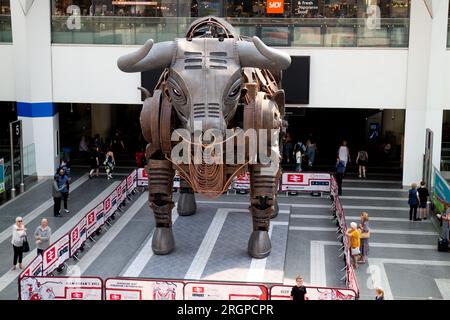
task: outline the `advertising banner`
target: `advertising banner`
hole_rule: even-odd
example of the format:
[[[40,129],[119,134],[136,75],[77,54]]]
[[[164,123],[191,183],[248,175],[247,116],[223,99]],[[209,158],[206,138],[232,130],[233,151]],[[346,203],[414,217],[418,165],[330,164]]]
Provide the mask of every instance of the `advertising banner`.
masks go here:
[[[137,170],[137,186],[148,186],[148,176],[146,171],[144,168],[140,168],[138,169]]]
[[[439,171],[435,168],[433,169],[434,173],[434,180],[433,197],[433,201],[435,209],[435,213],[442,213],[444,210],[444,202],[450,202],[450,188],[445,179],[440,175]]]
[[[137,186],[137,170],[133,170],[133,171],[127,178],[127,195],[131,194]]]
[[[312,287],[306,286],[306,292],[307,290],[306,299],[309,300],[356,300],[356,294],[353,290],[344,288],[336,288],[316,287]],[[282,286],[280,285],[271,287],[270,292],[270,300],[289,300],[292,286]]]
[[[86,235],[87,233],[86,226],[87,228],[87,220],[85,215],[80,221],[69,233],[70,237],[70,256],[72,257],[85,241],[86,241],[87,237]]]
[[[246,173],[239,174],[236,178],[233,183],[233,189],[241,191],[249,191],[250,189],[250,176],[249,172],[244,172]]]
[[[158,280],[125,279],[107,279],[105,282],[105,290],[106,300],[183,300],[183,282],[176,281]]]
[[[2,157],[0,160],[0,194],[4,192],[5,192],[4,172],[4,160]]]
[[[331,180],[330,174],[322,173],[291,173],[287,172],[282,174],[282,180],[281,191],[298,191],[321,192],[330,192],[330,188]]]
[[[267,0],[266,10],[267,14],[283,14],[284,12],[284,0]]]
[[[19,300],[102,300],[103,292],[102,280],[100,278],[90,277],[75,278],[69,277],[26,277],[20,280]]]
[[[43,275],[46,276],[70,258],[70,253],[69,246],[70,248],[69,240],[69,236],[67,233],[43,252]]]
[[[267,300],[268,296],[267,288],[262,285],[232,284],[222,283],[211,283],[201,282],[195,283],[187,282],[184,287],[184,296],[185,300]]]
[[[127,179],[125,179],[118,185],[116,189],[117,195],[117,205],[119,205],[124,201],[125,201],[127,193],[126,192]]]
[[[100,226],[104,224],[103,206],[103,202],[98,205],[86,215],[87,224],[86,229],[86,237],[89,238]]]
[[[37,255],[32,261],[24,270],[20,275],[19,278],[22,279],[23,277],[38,276],[42,276],[43,272],[43,259],[41,255]]]
[[[117,196],[117,191],[115,190],[104,200],[103,205],[104,203],[104,217],[105,221],[109,219],[112,214],[116,211],[118,207]]]

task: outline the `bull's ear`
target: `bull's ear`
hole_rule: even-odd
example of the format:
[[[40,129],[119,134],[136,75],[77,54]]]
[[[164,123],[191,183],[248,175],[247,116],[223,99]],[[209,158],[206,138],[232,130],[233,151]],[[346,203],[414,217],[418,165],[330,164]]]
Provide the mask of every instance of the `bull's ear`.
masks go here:
[[[278,70],[282,70],[286,69],[290,66],[291,60],[290,56],[286,53],[276,49],[266,46],[258,37],[254,36],[251,42],[249,41],[241,40],[237,41],[237,49],[241,65],[241,67],[254,67],[264,69]]]
[[[170,66],[175,49],[175,41],[167,41],[154,44],[153,40],[149,39],[141,48],[136,51],[120,57],[117,62],[119,69],[125,72],[141,72],[154,69],[165,68]]]

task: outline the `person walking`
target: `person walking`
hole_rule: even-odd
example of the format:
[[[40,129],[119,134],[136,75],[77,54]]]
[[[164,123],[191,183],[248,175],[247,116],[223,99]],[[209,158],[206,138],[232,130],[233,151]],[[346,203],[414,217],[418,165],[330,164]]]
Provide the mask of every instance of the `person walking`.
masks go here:
[[[352,260],[352,264],[355,270],[356,268],[357,270],[358,265],[357,267],[358,258],[360,255],[360,244],[361,246],[360,239],[360,233],[357,227],[358,227],[357,223],[353,222],[351,224],[351,228],[348,232],[349,240],[351,248],[350,247],[350,252]]]
[[[22,269],[23,250],[23,246],[24,240],[26,237],[26,228],[23,222],[23,221],[22,217],[18,217],[15,219],[15,223],[12,228],[12,238],[11,243],[13,246],[13,250],[14,254],[13,259],[13,265],[12,270],[16,270],[16,267],[18,261],[19,263],[19,269]]]
[[[306,288],[303,284],[303,277],[299,275],[296,278],[296,285],[292,287],[290,297],[291,295],[290,300],[297,301],[302,301],[307,300],[307,295],[306,297],[307,292]]]
[[[369,216],[367,212],[361,212],[360,219],[360,223],[358,226],[358,228],[360,232],[360,247],[361,257],[358,263],[362,264],[366,263],[366,256],[368,256],[369,250],[369,240],[370,236],[369,221]]]
[[[296,159],[296,164],[295,171],[298,172],[302,172],[302,152],[301,148],[297,145],[296,144],[294,151],[295,161]]]
[[[314,163],[317,150],[317,147],[315,141],[311,138],[307,139],[305,155],[307,157],[308,165],[308,169],[311,169]]]
[[[61,216],[60,214],[62,195],[61,190],[62,192],[63,188],[64,187],[59,187],[58,182],[58,175],[55,175],[54,180],[52,186],[52,194],[54,202],[53,216],[54,215],[55,217],[59,217]]]
[[[428,189],[426,187],[426,183],[423,181],[421,181],[420,186],[417,191],[418,192],[419,200],[419,220],[426,220],[428,215],[427,204],[429,193]]]
[[[344,172],[347,165],[347,164],[351,162],[350,153],[350,151],[347,145],[347,141],[343,139],[342,144],[338,150],[338,156],[340,160],[344,162]]]
[[[39,255],[43,255],[43,252],[50,246],[51,229],[48,225],[48,220],[45,218],[41,220],[41,224],[37,227],[34,234],[36,241],[37,254]]]
[[[338,187],[338,195],[341,196],[342,194],[342,186],[345,169],[345,166],[344,161],[343,161],[338,158],[337,160],[336,167],[336,180]]]
[[[113,170],[115,165],[115,160],[113,151],[110,150],[106,153],[105,160],[103,163],[107,176],[107,178],[108,180],[113,178],[112,173]]]
[[[360,150],[358,153],[356,160],[356,162],[359,167],[359,178],[366,178],[366,174],[368,161],[368,152],[364,150]]]
[[[90,159],[91,165],[91,169],[89,174],[89,178],[92,178],[95,171],[97,177],[99,176],[100,156],[99,147],[97,146],[95,146],[91,153]]]
[[[375,300],[379,301],[380,300],[384,300],[384,290],[382,288],[378,287],[374,290],[376,291],[376,295]]]
[[[417,217],[417,210],[419,202],[419,198],[417,190],[417,184],[413,183],[411,186],[411,188],[408,193],[408,203],[410,207],[409,216],[409,220],[412,221],[420,221]]]
[[[64,169],[61,168],[58,173],[57,181],[58,187],[61,191],[62,198],[64,206],[64,211],[67,213],[71,212],[68,209],[68,191],[69,179],[65,173]]]

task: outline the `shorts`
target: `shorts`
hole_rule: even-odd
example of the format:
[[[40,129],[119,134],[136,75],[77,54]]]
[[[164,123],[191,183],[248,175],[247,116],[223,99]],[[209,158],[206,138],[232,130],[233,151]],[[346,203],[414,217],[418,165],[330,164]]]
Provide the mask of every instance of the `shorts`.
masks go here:
[[[421,200],[419,207],[420,208],[427,208],[427,201],[423,201],[423,203]]]
[[[359,160],[358,163],[359,166],[367,166],[368,162],[369,161],[363,160]]]
[[[351,248],[351,255],[354,256],[362,254],[360,253],[360,249],[358,248]]]

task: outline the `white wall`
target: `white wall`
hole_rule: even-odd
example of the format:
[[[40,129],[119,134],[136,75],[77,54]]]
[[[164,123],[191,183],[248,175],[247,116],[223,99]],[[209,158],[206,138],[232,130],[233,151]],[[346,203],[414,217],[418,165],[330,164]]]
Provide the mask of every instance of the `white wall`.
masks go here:
[[[136,50],[139,47],[133,46],[103,46],[97,45],[93,46],[53,45],[52,50],[53,88],[53,102],[91,103],[141,104],[140,91],[136,89],[140,84],[140,73],[132,73],[128,74],[121,71],[117,68],[117,57]]]
[[[405,108],[407,50],[353,49],[286,49],[291,55],[311,55],[311,76],[310,107],[363,108]],[[136,88],[140,83],[140,73],[127,74],[120,71],[115,65],[118,57],[129,52],[136,50],[137,46],[85,46],[53,45],[52,49],[53,71],[53,89],[55,102],[116,103],[140,104],[140,93]]]
[[[0,101],[15,101],[15,71],[14,67],[13,48],[12,44],[6,44],[0,43]]]
[[[382,107],[386,109],[405,108],[408,50],[404,49],[348,49],[344,48],[332,49],[318,48],[320,49],[286,49],[290,55],[311,55],[310,98],[310,107],[359,108],[377,108]]]
[[[446,110],[450,110],[450,50],[446,50],[446,65],[444,71],[444,89],[445,87],[444,94],[444,103],[445,101],[444,108]]]

